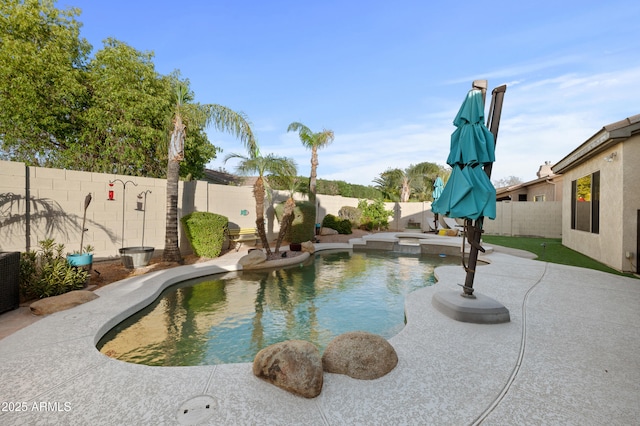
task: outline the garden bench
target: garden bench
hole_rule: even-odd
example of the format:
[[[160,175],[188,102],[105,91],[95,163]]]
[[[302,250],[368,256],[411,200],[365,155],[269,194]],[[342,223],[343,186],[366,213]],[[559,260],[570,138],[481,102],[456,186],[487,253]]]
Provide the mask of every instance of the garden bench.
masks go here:
[[[233,242],[235,246],[236,252],[239,250],[243,243],[253,242],[254,244],[257,239],[256,232],[256,228],[234,228],[228,230],[229,235],[229,239]]]

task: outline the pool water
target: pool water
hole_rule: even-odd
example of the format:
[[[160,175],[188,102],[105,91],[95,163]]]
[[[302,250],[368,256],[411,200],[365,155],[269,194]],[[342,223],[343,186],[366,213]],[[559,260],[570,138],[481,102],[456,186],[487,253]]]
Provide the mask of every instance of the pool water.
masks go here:
[[[443,264],[459,264],[459,258],[418,255],[403,255],[386,252],[359,251],[355,252],[318,252],[302,265],[290,268],[263,272],[245,271],[207,276],[183,282],[168,288],[152,304],[121,323],[105,335],[97,345],[101,352],[123,361],[141,364],[161,366],[211,365],[231,363],[251,362],[260,349],[281,341],[299,339],[310,341],[322,351],[333,338],[348,331],[366,331],[390,338],[404,328],[404,299],[411,291],[435,283],[433,268]]]

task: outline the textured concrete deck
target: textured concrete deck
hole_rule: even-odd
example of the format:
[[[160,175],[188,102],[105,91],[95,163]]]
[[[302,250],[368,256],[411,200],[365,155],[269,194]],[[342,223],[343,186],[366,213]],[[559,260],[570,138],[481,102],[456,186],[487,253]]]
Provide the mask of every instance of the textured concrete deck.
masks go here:
[[[586,425],[637,424],[640,414],[640,281],[584,269],[545,263],[495,252],[485,257],[492,263],[479,268],[475,281],[476,291],[500,301],[510,310],[511,323],[486,325],[457,322],[438,312],[430,303],[434,292],[455,290],[465,280],[462,267],[449,266],[437,268],[438,285],[418,290],[406,301],[407,326],[390,340],[399,355],[399,364],[389,375],[375,381],[362,381],[327,373],[321,396],[310,400],[291,395],[254,377],[249,364],[190,367],[153,367],[123,363],[100,354],[94,345],[108,329],[155,298],[168,285],[195,276],[236,268],[237,257],[227,256],[208,263],[181,267],[115,283],[96,291],[100,298],[75,308],[53,314],[0,340],[0,410],[0,425],[61,424],[190,424],[201,418],[203,424],[353,425],[410,424],[463,425],[480,423],[490,425],[538,424]],[[16,412],[17,404],[26,411]]]

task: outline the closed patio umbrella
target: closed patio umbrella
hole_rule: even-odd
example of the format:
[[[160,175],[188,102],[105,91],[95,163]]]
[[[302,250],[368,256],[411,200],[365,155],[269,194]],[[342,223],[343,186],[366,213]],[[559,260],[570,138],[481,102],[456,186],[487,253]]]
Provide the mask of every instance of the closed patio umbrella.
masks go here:
[[[444,186],[444,183],[440,176],[438,176],[435,181],[434,184],[434,188],[432,192],[433,203],[434,202],[438,200],[442,194]],[[434,212],[434,229],[436,233],[438,230],[438,214]]]
[[[484,124],[483,99],[482,90],[472,89],[468,94],[454,120],[456,128],[451,137],[450,151],[447,162],[452,168],[452,173],[441,195],[432,205],[433,212],[455,218],[460,218],[474,220],[484,216],[494,219],[496,210],[495,189],[484,171],[483,166],[495,162],[495,144],[493,135]]]
[[[438,176],[435,181],[434,184],[434,188],[432,192],[433,201],[436,201],[441,195],[444,187],[444,183],[440,176]]]
[[[467,96],[454,120],[455,130],[451,137],[450,153],[447,162],[452,168],[452,173],[440,197],[432,206],[433,212],[447,215],[454,218],[463,218],[465,225],[465,237],[471,246],[467,266],[465,262],[464,249],[465,243],[463,238],[463,252],[462,263],[466,272],[466,276],[462,294],[445,291],[435,293],[431,302],[438,310],[454,319],[461,321],[488,324],[510,322],[509,310],[503,305],[490,297],[474,294],[473,284],[479,251],[486,251],[480,244],[484,217],[496,218],[496,191],[490,181],[492,165],[495,160],[495,147],[506,84],[493,90],[488,122],[491,130],[484,125],[484,92],[487,86],[486,80],[476,80]]]

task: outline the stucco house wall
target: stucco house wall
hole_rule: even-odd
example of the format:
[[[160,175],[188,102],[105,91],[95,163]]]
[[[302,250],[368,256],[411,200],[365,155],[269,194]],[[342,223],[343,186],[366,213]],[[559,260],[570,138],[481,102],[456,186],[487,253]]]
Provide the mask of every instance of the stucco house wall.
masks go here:
[[[638,212],[640,208],[640,191],[638,191],[640,179],[640,114],[606,126],[554,166],[554,172],[564,174],[563,191],[565,195],[563,200],[562,236],[564,245],[595,259],[617,270],[631,272],[638,272]],[[574,201],[571,196],[572,182],[598,171],[600,172],[600,196],[599,233],[594,233],[571,228],[571,208]],[[630,260],[625,256],[630,253]]]

